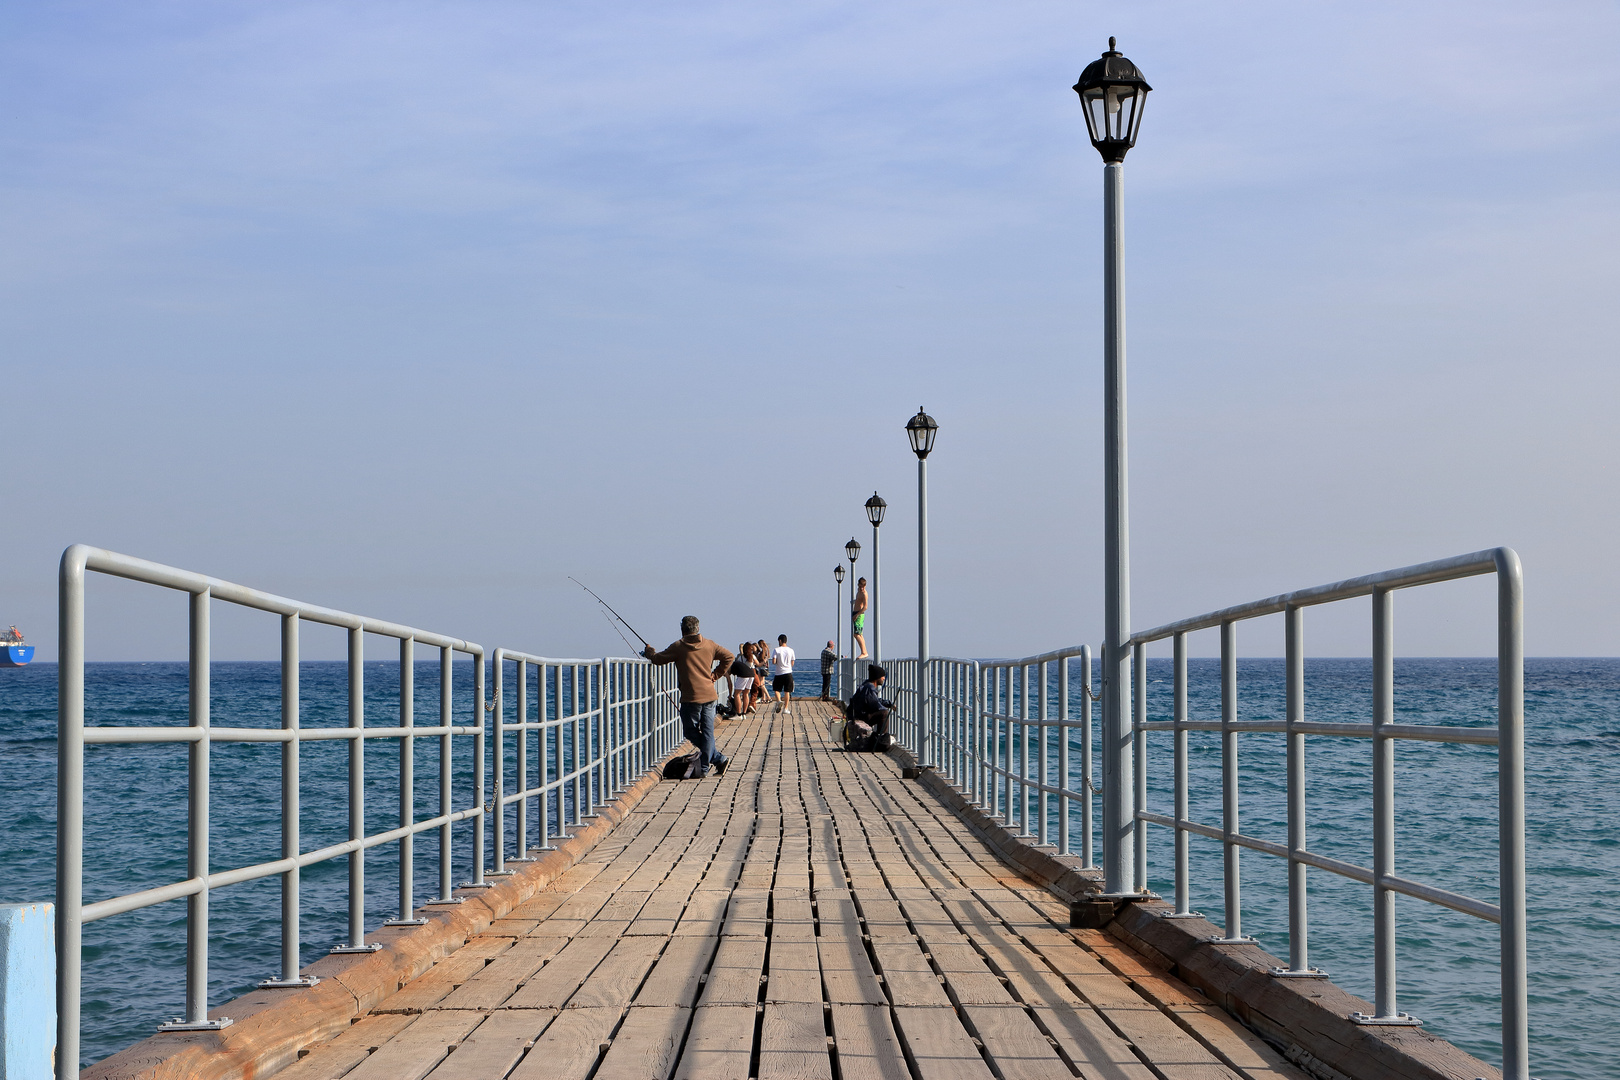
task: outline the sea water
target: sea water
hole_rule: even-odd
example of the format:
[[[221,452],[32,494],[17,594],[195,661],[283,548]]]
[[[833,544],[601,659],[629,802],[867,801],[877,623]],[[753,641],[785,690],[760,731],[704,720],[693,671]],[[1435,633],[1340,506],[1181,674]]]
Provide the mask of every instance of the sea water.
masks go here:
[[[1531,659],[1526,662],[1526,767],[1532,1070],[1546,1080],[1620,1075],[1620,659]],[[186,878],[186,749],[173,745],[87,749],[85,895],[89,901]],[[1496,874],[1495,754],[1493,748],[1404,742],[1396,746],[1397,873],[1494,903]],[[83,1056],[87,1064],[138,1040],[183,1011],[185,902],[175,901],[85,926]],[[0,825],[5,835],[0,903],[54,897],[56,667],[39,663],[0,672]],[[1420,1017],[1428,1030],[1498,1064],[1499,1002],[1496,926],[1402,896],[1397,903],[1400,1010]],[[280,749],[277,744],[221,745],[212,748],[211,857],[216,870],[277,858],[280,852]],[[278,971],[280,881],[270,878],[217,890],[211,895],[210,1004],[227,1001]],[[1371,859],[1369,740],[1308,739],[1310,847],[1367,866]],[[1310,874],[1311,961],[1357,995],[1372,995],[1371,890],[1314,869]],[[1495,715],[1495,660],[1396,660],[1397,720],[1416,723],[1492,723]],[[87,722],[94,724],[185,724],[186,664],[87,664]],[[347,837],[347,745],[340,740],[301,748],[301,827],[306,851]],[[1241,735],[1242,832],[1285,843],[1283,736]],[[280,676],[275,663],[214,663],[211,712],[216,725],[278,727]],[[1280,958],[1288,955],[1286,869],[1281,859],[1243,852],[1243,931]],[[303,872],[302,960],[310,962],[347,938],[347,859],[337,859]],[[1371,666],[1367,660],[1311,659],[1305,667],[1310,719],[1365,722],[1370,716]],[[301,665],[303,726],[344,726],[348,715],[346,668],[337,662]],[[374,739],[367,746],[367,829],[378,832],[398,823],[397,745]],[[1193,732],[1190,741],[1191,816],[1205,824],[1221,824],[1219,735]],[[1240,719],[1282,716],[1283,662],[1252,658],[1238,662]],[[397,844],[371,849],[366,858],[367,930],[397,913]],[[1192,838],[1192,904],[1219,925],[1224,921],[1220,844]],[[398,719],[398,664],[366,663],[367,723],[390,725]],[[1171,734],[1148,735],[1148,809],[1171,812]],[[438,812],[438,739],[417,739],[415,807],[422,818]],[[1219,661],[1189,663],[1189,698],[1193,719],[1219,718]],[[1174,896],[1171,834],[1154,826],[1149,833],[1149,887]],[[413,881],[418,903],[437,893],[437,832],[417,837]],[[437,722],[438,664],[425,662],[414,670],[416,723]],[[1168,719],[1171,688],[1169,661],[1148,660],[1149,718]],[[452,764],[457,808],[468,804],[472,785],[470,740],[457,740]],[[455,881],[471,877],[472,826],[463,822],[452,839]],[[457,723],[472,716],[470,665],[458,664],[452,679]],[[820,690],[811,662],[799,665],[801,695]],[[573,816],[570,792],[560,812]],[[531,844],[540,825],[531,813]]]

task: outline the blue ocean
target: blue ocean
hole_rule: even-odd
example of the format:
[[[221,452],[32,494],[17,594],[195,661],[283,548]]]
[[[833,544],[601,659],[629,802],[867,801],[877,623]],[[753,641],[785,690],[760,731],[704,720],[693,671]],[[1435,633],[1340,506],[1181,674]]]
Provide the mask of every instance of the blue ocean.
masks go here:
[[[1526,664],[1527,760],[1532,1069],[1545,1080],[1620,1074],[1620,859],[1620,659],[1531,659]],[[173,746],[89,748],[86,787],[86,900],[92,900],[185,878],[186,750]],[[1397,747],[1397,873],[1488,900],[1496,899],[1495,754],[1491,748],[1416,743]],[[149,1034],[183,1008],[185,903],[177,901],[87,925],[85,934],[84,1061],[93,1062]],[[39,663],[0,672],[0,825],[7,839],[0,903],[54,897],[56,667]],[[1499,1014],[1495,926],[1403,897],[1399,907],[1400,1008],[1421,1018],[1428,1029],[1495,1063]],[[211,846],[216,870],[279,855],[279,747],[260,745],[214,747]],[[277,970],[280,885],[268,879],[215,891],[211,899],[210,1001],[227,1001]],[[1311,738],[1309,748],[1311,847],[1325,854],[1370,863],[1370,748],[1366,740]],[[1495,666],[1492,659],[1401,659],[1396,665],[1398,719],[1418,723],[1489,723],[1494,720]],[[1371,897],[1367,886],[1311,871],[1311,960],[1352,992],[1371,997]],[[87,665],[87,720],[96,724],[185,723],[187,666],[154,662]],[[347,835],[347,747],[337,742],[304,745],[301,826],[306,850],[339,841]],[[1242,735],[1243,832],[1280,842],[1286,840],[1282,735]],[[276,726],[279,722],[279,665],[247,662],[212,665],[212,710],[215,724]],[[1245,852],[1243,929],[1276,955],[1288,955],[1285,868],[1280,860]],[[1365,659],[1307,661],[1307,709],[1312,720],[1367,720],[1372,670]],[[303,953],[306,964],[346,938],[346,865],[341,859],[304,871]],[[341,663],[305,663],[301,669],[304,726],[341,726],[347,722],[347,675]],[[1283,662],[1255,658],[1238,663],[1242,719],[1282,715]],[[373,741],[368,750],[368,829],[381,830],[398,821],[395,745]],[[1220,824],[1218,735],[1191,735],[1192,817]],[[1193,905],[1219,924],[1224,919],[1219,844],[1193,838]],[[393,914],[398,874],[395,846],[386,844],[367,854],[368,930]],[[398,664],[366,663],[367,714],[381,725],[398,715]],[[1149,734],[1149,809],[1171,811],[1171,736]],[[1193,717],[1219,718],[1219,662],[1193,659],[1189,672]],[[416,763],[418,813],[425,818],[438,810],[438,740],[420,739]],[[1173,896],[1170,833],[1155,828],[1150,834],[1150,886]],[[438,664],[423,663],[414,671],[417,722],[431,723],[438,710]],[[418,839],[414,885],[419,901],[437,892],[437,839]],[[1170,663],[1148,661],[1149,718],[1170,717]],[[457,664],[453,678],[458,723],[472,714],[470,667]],[[471,826],[464,823],[454,837],[456,881],[471,876]],[[471,783],[470,755],[461,741],[455,766],[458,807]],[[816,693],[813,663],[800,664],[800,693]]]

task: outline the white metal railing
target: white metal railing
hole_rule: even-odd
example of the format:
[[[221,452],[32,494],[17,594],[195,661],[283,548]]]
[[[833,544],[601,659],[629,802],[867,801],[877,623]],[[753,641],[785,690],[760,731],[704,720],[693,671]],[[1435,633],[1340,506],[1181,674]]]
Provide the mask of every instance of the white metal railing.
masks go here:
[[[539,851],[553,850],[552,839],[566,837],[568,826],[582,824],[596,807],[607,804],[681,742],[673,666],[655,666],[643,658],[566,659],[541,657],[499,648],[492,653],[494,672],[494,787],[496,814],[491,875],[509,874],[506,863],[531,861],[528,829],[532,804],[537,812]],[[515,856],[506,855],[506,807],[515,806]],[[514,791],[506,792],[507,738],[509,732],[515,735],[512,756]],[[536,758],[530,765],[529,735],[535,735]],[[531,686],[535,691],[536,716],[529,716]],[[505,680],[509,664],[515,678],[509,690]]]
[[[1407,895],[1500,925],[1503,1076],[1509,1080],[1528,1080],[1528,1052],[1524,838],[1522,570],[1512,549],[1497,548],[1288,593],[1171,623],[1133,636],[1133,822],[1174,830],[1176,916],[1190,917],[1189,840],[1194,835],[1218,840],[1224,847],[1225,932],[1218,942],[1249,941],[1242,935],[1241,850],[1248,849],[1289,861],[1290,964],[1272,971],[1276,977],[1315,977],[1308,955],[1307,868],[1328,871],[1373,886],[1375,1012],[1353,1018],[1368,1025],[1417,1023],[1396,1008],[1395,895]],[[1090,649],[1078,647],[1015,660],[930,659],[921,671],[916,660],[889,661],[896,739],[1009,829],[1047,845],[1050,821],[1056,817],[1058,850],[1069,854],[1072,807],[1078,803],[1082,818],[1082,862],[1093,866]],[[1498,902],[1493,904],[1395,874],[1394,744],[1397,739],[1496,746],[1498,761]],[[1487,574],[1497,578],[1497,723],[1493,726],[1395,723],[1393,595],[1399,589]],[[1303,609],[1362,596],[1373,598],[1371,723],[1326,723],[1305,720]],[[1305,736],[1369,738],[1373,749],[1373,867],[1365,867],[1310,851],[1306,842]],[[1284,720],[1239,721],[1237,715],[1235,626],[1241,621],[1279,613],[1285,615],[1286,713]],[[1241,832],[1238,736],[1253,731],[1287,735],[1287,845],[1270,842]],[[1218,827],[1189,818],[1188,737],[1191,730],[1221,733],[1223,822]],[[1221,718],[1195,721],[1188,717],[1186,636],[1213,627],[1221,632]],[[1174,733],[1174,816],[1146,811],[1146,737],[1155,730]],[[1145,646],[1171,638],[1174,652],[1173,720],[1147,720]],[[1138,883],[1146,880],[1146,828],[1129,829]],[[1081,717],[1070,721],[1070,661],[1081,659]],[[1078,732],[1082,774],[1077,788],[1069,772]],[[1057,664],[1057,688],[1048,671]]]
[[[891,660],[884,665],[890,676],[889,695],[896,705],[893,735],[922,762],[928,763],[1011,829],[1044,845],[1053,841],[1051,823],[1056,822],[1056,845],[1061,855],[1073,854],[1071,820],[1079,810],[1082,861],[1092,866],[1092,745],[1091,647],[1077,646],[1019,659],[981,660],[931,658],[922,671],[916,659]],[[1076,783],[1071,751],[1078,740],[1081,772]],[[1078,691],[1079,716],[1072,719],[1074,692]],[[1079,662],[1079,680],[1071,679],[1071,664]]]
[[[209,893],[224,886],[279,875],[281,879],[281,974],[262,986],[300,988],[317,980],[300,976],[300,871],[307,866],[346,856],[349,861],[349,942],[332,951],[370,951],[380,946],[365,944],[365,851],[388,842],[399,844],[398,924],[417,922],[412,894],[414,837],[438,830],[439,897],[427,903],[460,903],[452,894],[452,825],[469,818],[473,823],[474,886],[483,885],[484,731],[481,714],[458,726],[452,714],[452,656],[459,652],[473,657],[473,709],[482,712],[484,649],[464,640],[284,598],[211,577],[77,544],[64,552],[60,567],[57,912],[57,1073],[65,1078],[79,1074],[82,924],[183,897],[188,901],[185,1014],[165,1030],[205,1030],[225,1027],[229,1018],[208,1018]],[[83,890],[85,745],[182,743],[189,744],[187,877],[166,885],[85,904]],[[189,706],[186,726],[87,726],[85,722],[85,589],[87,572],[115,576],[189,594]],[[281,859],[217,871],[210,865],[209,760],[213,743],[277,742],[281,744]],[[280,728],[215,727],[210,714],[210,611],[214,600],[277,615],[281,622],[281,723]],[[304,741],[347,740],[349,748],[348,840],[315,850],[301,851],[299,828],[299,748]],[[344,628],[348,635],[349,726],[334,728],[300,728],[299,631],[303,621]],[[400,706],[397,726],[367,728],[364,701],[364,634],[396,638],[400,644]],[[397,827],[367,834],[364,815],[365,745],[376,738],[399,742],[400,819]],[[414,809],[414,739],[439,738],[440,807],[437,816],[417,821]],[[440,649],[441,706],[435,726],[414,723],[414,646]],[[453,743],[458,738],[471,738],[474,761],[472,792],[457,809],[452,784]]]
[[[1135,697],[1136,821],[1170,827],[1176,834],[1176,913],[1189,914],[1188,836],[1199,835],[1220,840],[1224,846],[1225,940],[1242,941],[1241,851],[1248,848],[1289,862],[1290,965],[1273,973],[1284,978],[1313,976],[1308,954],[1307,867],[1325,870],[1373,886],[1374,920],[1375,1013],[1354,1018],[1365,1024],[1414,1024],[1397,1009],[1395,895],[1402,894],[1499,924],[1504,1077],[1528,1078],[1524,828],[1522,569],[1512,549],[1497,548],[1302,590],[1182,620],[1133,636]],[[1497,750],[1499,835],[1498,904],[1493,904],[1395,875],[1394,745],[1396,739],[1495,746]],[[1485,574],[1496,574],[1498,690],[1496,726],[1423,725],[1395,723],[1393,598],[1397,590]],[[1305,720],[1303,609],[1366,595],[1372,598],[1372,705],[1370,723],[1324,723]],[[1305,736],[1370,738],[1373,750],[1373,866],[1369,868],[1312,852],[1307,848]],[[1286,716],[1282,721],[1242,721],[1237,718],[1235,627],[1241,621],[1279,613],[1285,616]],[[1288,844],[1277,844],[1241,833],[1238,736],[1248,731],[1286,734]],[[1222,738],[1223,821],[1220,828],[1188,820],[1187,732],[1218,731]],[[1187,710],[1186,635],[1218,626],[1221,636],[1221,719],[1193,722]],[[1175,733],[1175,815],[1170,817],[1145,811],[1145,734],[1156,729]],[[1173,720],[1146,720],[1144,646],[1166,638],[1174,642]],[[1136,830],[1137,880],[1145,878],[1145,830]]]

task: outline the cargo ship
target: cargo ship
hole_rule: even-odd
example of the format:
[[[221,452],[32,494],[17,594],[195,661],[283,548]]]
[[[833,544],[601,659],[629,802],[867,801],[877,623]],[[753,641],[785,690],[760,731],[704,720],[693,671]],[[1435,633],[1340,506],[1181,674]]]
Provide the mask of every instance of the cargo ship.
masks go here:
[[[26,665],[32,660],[35,650],[33,646],[26,645],[22,634],[14,624],[7,630],[0,633],[0,667],[18,667]]]

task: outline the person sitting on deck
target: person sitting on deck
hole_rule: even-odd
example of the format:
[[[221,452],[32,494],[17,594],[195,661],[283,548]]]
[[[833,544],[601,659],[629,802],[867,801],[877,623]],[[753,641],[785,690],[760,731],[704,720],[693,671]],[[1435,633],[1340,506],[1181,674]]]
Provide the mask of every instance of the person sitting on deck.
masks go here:
[[[703,779],[712,764],[719,775],[724,773],[729,760],[715,747],[714,732],[717,695],[715,685],[732,667],[734,654],[699,633],[699,619],[689,614],[681,619],[681,639],[659,653],[647,645],[643,653],[654,665],[675,664],[681,699],[680,712],[683,733],[696,749],[699,756],[694,778]]]
[[[881,697],[879,693],[886,679],[886,671],[880,665],[872,664],[869,668],[869,676],[852,697],[848,706],[844,734],[845,750],[885,752],[890,744],[889,718],[894,708],[893,703]]]

